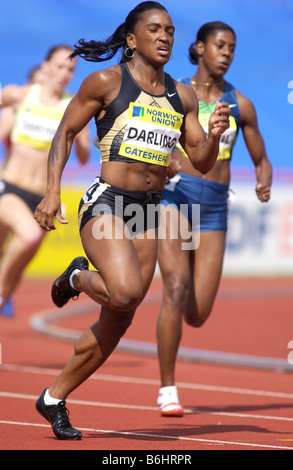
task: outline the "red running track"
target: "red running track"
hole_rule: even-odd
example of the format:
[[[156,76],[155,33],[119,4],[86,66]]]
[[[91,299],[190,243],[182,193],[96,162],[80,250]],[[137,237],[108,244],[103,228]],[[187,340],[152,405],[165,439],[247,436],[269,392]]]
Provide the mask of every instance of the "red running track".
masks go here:
[[[93,323],[98,316],[98,309],[83,296],[76,303],[70,302],[69,310],[81,310],[73,316],[57,317],[48,324],[48,313],[61,313],[53,309],[50,297],[51,282],[46,280],[24,280],[17,293],[15,303],[17,313],[14,318],[0,317],[0,339],[2,354],[0,370],[0,450],[90,450],[113,451],[143,450],[150,453],[161,451],[190,453],[195,450],[293,450],[293,371],[287,359],[289,353],[288,344],[293,338],[292,319],[293,293],[290,279],[267,279],[231,280],[223,279],[212,316],[203,327],[197,330],[184,326],[182,345],[188,351],[212,352],[210,363],[200,359],[178,360],[176,372],[180,400],[185,410],[184,418],[161,418],[155,402],[159,387],[159,373],[157,360],[154,354],[156,320],[160,306],[161,280],[155,280],[145,301],[138,310],[134,321],[123,341],[137,340],[137,348],[132,353],[118,348],[100,370],[70,396],[67,402],[72,424],[84,432],[82,441],[59,441],[53,436],[50,426],[35,410],[35,401],[44,388],[50,385],[72,354],[73,342],[61,337],[71,332],[74,337]],[[58,333],[60,337],[41,333],[32,326],[32,320],[37,318],[48,329],[54,326],[54,335]],[[224,364],[215,362],[222,353],[229,360]],[[244,362],[228,364],[235,354]],[[267,360],[264,368],[258,365],[258,358]],[[287,365],[284,370],[274,367],[277,362]],[[147,344],[147,352],[139,349],[139,344]],[[244,365],[247,357],[250,361],[250,366]],[[110,454],[101,452],[102,457]]]

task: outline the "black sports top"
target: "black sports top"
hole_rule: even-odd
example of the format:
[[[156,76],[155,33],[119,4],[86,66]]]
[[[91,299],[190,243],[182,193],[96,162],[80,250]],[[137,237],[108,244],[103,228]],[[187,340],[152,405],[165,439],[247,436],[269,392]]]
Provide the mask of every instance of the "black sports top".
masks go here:
[[[169,157],[181,134],[180,129],[183,121],[184,109],[173,80],[169,74],[165,73],[165,93],[159,96],[153,96],[143,90],[134,80],[126,63],[120,64],[122,77],[120,90],[117,97],[112,101],[102,119],[96,122],[98,139],[102,162],[112,161],[133,162],[140,161],[157,165],[167,166]]]

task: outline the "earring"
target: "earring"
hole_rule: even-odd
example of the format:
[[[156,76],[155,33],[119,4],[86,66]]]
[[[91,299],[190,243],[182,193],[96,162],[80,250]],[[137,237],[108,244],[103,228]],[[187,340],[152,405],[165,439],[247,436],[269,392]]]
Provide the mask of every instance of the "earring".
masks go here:
[[[134,54],[133,50],[129,47],[127,47],[124,51],[124,55],[129,59],[133,58]]]

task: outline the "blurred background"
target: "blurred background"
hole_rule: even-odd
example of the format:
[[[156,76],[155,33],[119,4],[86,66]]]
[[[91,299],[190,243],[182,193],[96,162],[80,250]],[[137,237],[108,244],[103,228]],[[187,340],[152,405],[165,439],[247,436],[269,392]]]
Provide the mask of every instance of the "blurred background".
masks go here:
[[[271,203],[263,205],[256,200],[254,168],[240,134],[233,154],[231,188],[235,197],[231,203],[224,276],[281,276],[293,274],[293,81],[293,0],[186,0],[161,2],[167,8],[176,28],[173,58],[164,69],[175,78],[194,75],[195,67],[188,62],[188,49],[200,26],[207,21],[221,20],[233,27],[237,36],[237,45],[234,61],[225,78],[252,100],[257,110],[259,125],[266,144],[267,153],[274,167],[274,178]],[[49,48],[60,43],[74,45],[80,38],[101,40],[109,37],[124,20],[128,13],[140,1],[126,0],[10,0],[2,5],[0,20],[0,82],[2,87],[10,83],[22,84],[26,82],[29,70],[42,62]],[[77,210],[80,197],[90,181],[99,173],[99,152],[93,145],[89,163],[84,167],[80,166],[72,153],[64,174],[62,198],[70,224],[49,234],[37,255],[26,270],[27,276],[52,276],[67,266],[68,262],[82,251],[77,228]],[[69,87],[73,93],[77,91],[83,79],[91,72],[118,62],[120,58],[119,54],[113,59],[103,64],[88,63],[80,58],[75,76]],[[0,143],[0,166],[3,162],[4,150]],[[95,135],[95,127],[91,122],[92,141]]]

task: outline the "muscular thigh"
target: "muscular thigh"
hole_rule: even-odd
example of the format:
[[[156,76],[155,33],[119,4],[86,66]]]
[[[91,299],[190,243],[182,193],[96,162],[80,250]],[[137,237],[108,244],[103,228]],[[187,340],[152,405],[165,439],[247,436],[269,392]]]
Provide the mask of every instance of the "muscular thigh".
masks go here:
[[[140,284],[145,292],[151,281],[155,267],[157,251],[157,241],[156,237],[147,237],[147,232],[144,237],[140,236],[133,239],[130,237],[125,229],[125,224],[121,218],[108,214],[90,220],[84,227],[81,232],[81,239],[86,253],[90,261],[101,274],[107,286],[120,286],[134,284]]]
[[[19,196],[12,194],[6,194],[0,197],[0,225],[7,231],[11,231],[22,236],[26,233],[33,234],[33,233],[42,235],[42,229],[40,228],[35,220],[31,211],[27,205]]]
[[[190,237],[190,226],[187,220],[180,219],[179,211],[175,208],[161,206],[161,214],[159,238],[158,251],[158,260],[165,286],[172,290],[182,285],[186,287],[188,285],[190,276],[190,251],[186,245],[188,235],[187,234],[188,231]]]

